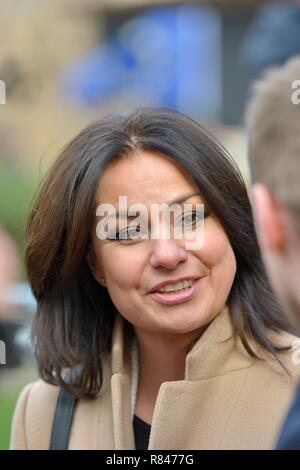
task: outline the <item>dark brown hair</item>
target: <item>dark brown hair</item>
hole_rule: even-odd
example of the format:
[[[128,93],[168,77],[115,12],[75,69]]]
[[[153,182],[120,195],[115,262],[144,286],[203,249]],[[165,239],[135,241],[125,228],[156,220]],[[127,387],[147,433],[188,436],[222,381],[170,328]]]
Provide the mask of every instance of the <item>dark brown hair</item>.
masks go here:
[[[266,334],[266,329],[291,331],[291,327],[283,315],[269,285],[260,254],[254,228],[251,207],[244,182],[234,162],[221,146],[197,123],[183,114],[169,110],[142,108],[126,116],[110,115],[100,119],[87,127],[68,144],[45,176],[34,202],[31,215],[28,222],[28,239],[25,258],[29,281],[37,301],[37,310],[33,325],[32,335],[40,376],[47,382],[60,385],[67,391],[77,397],[93,397],[99,392],[102,382],[102,362],[105,353],[110,351],[112,331],[116,310],[107,290],[94,279],[86,260],[92,246],[91,228],[95,217],[96,193],[101,175],[106,165],[115,158],[136,154],[138,149],[153,150],[169,156],[178,162],[194,180],[209,207],[218,218],[227,234],[237,260],[237,271],[227,303],[231,311],[233,323],[248,353],[256,357],[246,338],[245,331],[259,345],[272,354],[283,366],[276,353],[280,348],[270,342]],[[82,365],[82,374],[75,384],[65,385],[63,378],[63,369],[78,365]]]

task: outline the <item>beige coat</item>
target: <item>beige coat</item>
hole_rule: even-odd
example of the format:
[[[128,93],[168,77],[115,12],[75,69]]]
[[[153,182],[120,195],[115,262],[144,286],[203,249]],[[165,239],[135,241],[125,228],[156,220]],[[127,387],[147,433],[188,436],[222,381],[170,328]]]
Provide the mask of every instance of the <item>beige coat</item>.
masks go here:
[[[245,351],[238,338],[234,335],[229,311],[227,306],[209,326],[186,357],[185,380],[163,383],[160,387],[155,406],[148,449],[271,449],[293,394],[296,381],[290,379],[274,359],[269,358],[267,362],[251,358]],[[92,400],[82,399],[76,405],[70,432],[69,449],[135,449],[130,400],[131,364],[122,317],[118,316],[115,323],[111,359],[104,364],[104,385],[98,397]],[[59,388],[39,380],[26,386],[19,397],[13,419],[10,449],[48,449],[54,412]],[[290,370],[295,378],[299,376],[300,365],[295,365],[292,361],[294,350],[279,354],[280,359]],[[284,344],[291,344],[296,337],[284,333],[272,336]]]

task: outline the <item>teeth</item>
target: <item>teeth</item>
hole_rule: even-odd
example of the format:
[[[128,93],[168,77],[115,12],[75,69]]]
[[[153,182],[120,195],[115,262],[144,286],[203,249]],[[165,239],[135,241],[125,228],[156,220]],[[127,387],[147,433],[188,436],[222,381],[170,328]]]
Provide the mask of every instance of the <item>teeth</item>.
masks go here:
[[[195,280],[185,280],[176,284],[168,285],[165,286],[158,290],[160,291],[157,292],[167,292],[178,291],[184,289],[188,287],[191,287],[194,281]]]

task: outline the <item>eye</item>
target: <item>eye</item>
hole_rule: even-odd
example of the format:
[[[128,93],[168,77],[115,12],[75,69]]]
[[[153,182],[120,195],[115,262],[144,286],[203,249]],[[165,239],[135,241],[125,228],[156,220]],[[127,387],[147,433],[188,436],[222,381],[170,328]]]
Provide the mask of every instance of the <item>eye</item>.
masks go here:
[[[112,239],[114,239],[118,241],[131,241],[136,240],[140,238],[141,229],[140,225],[137,226],[132,226],[124,229],[119,232],[116,233],[116,237]]]
[[[189,214],[187,214],[183,217],[184,225],[195,225],[200,219],[201,221],[202,212],[198,211],[194,211]],[[206,211],[204,211],[204,215],[203,213],[204,219],[208,216],[208,212]],[[186,222],[188,223],[185,223]]]

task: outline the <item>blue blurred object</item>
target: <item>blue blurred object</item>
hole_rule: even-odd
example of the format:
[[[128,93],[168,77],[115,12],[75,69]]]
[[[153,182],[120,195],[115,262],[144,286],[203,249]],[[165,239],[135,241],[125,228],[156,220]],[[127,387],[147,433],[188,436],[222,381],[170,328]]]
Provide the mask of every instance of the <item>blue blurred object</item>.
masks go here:
[[[300,5],[290,1],[286,0],[284,1],[275,1],[269,2],[261,7],[252,21],[243,41],[242,50],[243,58],[248,70],[249,75],[252,79],[258,77],[263,70],[273,65],[282,65],[288,58],[300,53]]]
[[[220,111],[221,93],[220,77],[221,61],[220,55],[221,31],[219,13],[211,6],[187,5],[173,6],[148,9],[134,16],[124,24],[105,41],[75,62],[68,66],[60,78],[60,87],[64,98],[83,106],[95,106],[112,101],[116,103],[118,99],[137,105],[165,106],[174,108],[196,117],[204,116],[213,119],[217,117]]]
[[[0,321],[0,339],[3,340],[6,346],[6,365],[1,369],[20,366],[25,358],[26,357],[32,358],[34,353],[33,346],[30,339],[32,318],[36,311],[37,304],[30,287],[27,282],[20,282],[12,285],[7,289],[6,293],[2,295],[1,300],[14,308],[17,319],[8,319],[5,321]]]
[[[25,311],[31,314],[35,313],[36,307],[36,301],[29,285],[27,282],[20,282],[12,285],[7,291],[2,300],[9,304],[13,305],[21,310]]]

